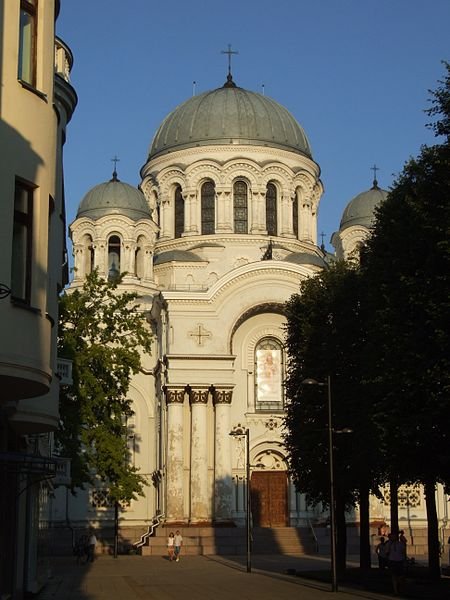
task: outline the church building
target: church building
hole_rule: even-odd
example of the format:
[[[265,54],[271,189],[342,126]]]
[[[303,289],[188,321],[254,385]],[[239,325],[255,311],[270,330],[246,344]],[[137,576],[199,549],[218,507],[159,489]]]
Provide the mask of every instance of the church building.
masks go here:
[[[120,288],[139,293],[139,302],[155,337],[151,356],[143,356],[143,371],[132,378],[129,394],[134,412],[127,426],[131,461],[147,479],[145,495],[121,510],[120,525],[137,541],[143,531],[155,521],[179,527],[243,527],[246,519],[247,467],[251,472],[251,509],[254,528],[307,527],[324,519],[319,507],[309,508],[289,478],[283,439],[285,354],[283,305],[298,289],[301,281],[318,273],[333,259],[317,242],[317,216],[323,187],[306,133],[290,112],[270,97],[241,88],[229,73],[223,86],[189,98],[166,117],[154,135],[138,188],[121,181],[115,168],[111,179],[86,192],[70,230],[74,254],[74,276],[72,290],[82,286],[86,276],[96,267],[104,278],[125,272]],[[58,487],[52,511],[53,522],[69,522],[77,528],[91,524],[101,530],[111,524],[113,512],[104,489],[81,490],[75,498]],[[372,188],[351,201],[332,240],[338,258],[350,256],[371,230],[374,206],[387,196],[375,180]],[[381,520],[389,513],[389,507],[374,499],[373,511]]]

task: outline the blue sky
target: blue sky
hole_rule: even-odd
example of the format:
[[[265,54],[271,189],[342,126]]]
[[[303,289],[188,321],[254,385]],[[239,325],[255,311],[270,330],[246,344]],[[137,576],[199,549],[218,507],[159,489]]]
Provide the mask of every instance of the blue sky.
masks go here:
[[[117,168],[120,179],[136,186],[154,133],[166,114],[192,95],[194,80],[197,93],[222,86],[227,75],[227,57],[221,53],[229,43],[239,52],[232,64],[233,78],[240,87],[265,93],[287,107],[305,129],[312,147],[314,160],[320,165],[325,191],[319,210],[319,235],[323,230],[328,249],[330,235],[337,229],[344,206],[357,194],[371,187],[374,162],[380,169],[377,175],[380,186],[388,189],[408,158],[418,154],[422,143],[434,143],[433,133],[424,127],[429,120],[423,111],[430,106],[429,92],[445,74],[441,60],[450,60],[450,0],[165,0],[62,0],[56,32],[74,52],[72,80],[80,101],[69,127],[65,151],[65,177],[68,223],[74,220],[79,202],[91,187],[110,178],[115,154],[120,158]]]

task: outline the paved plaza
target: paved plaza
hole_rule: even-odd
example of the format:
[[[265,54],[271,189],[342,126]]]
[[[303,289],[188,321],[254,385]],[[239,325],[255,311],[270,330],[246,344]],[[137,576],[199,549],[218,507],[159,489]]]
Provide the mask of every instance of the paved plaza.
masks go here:
[[[231,600],[322,600],[326,598],[336,600],[366,599],[381,600],[392,596],[352,590],[342,586],[338,593],[331,594],[329,586],[286,574],[286,570],[329,569],[329,560],[323,557],[289,556],[253,556],[252,572],[247,574],[245,557],[193,556],[182,557],[179,563],[169,561],[164,557],[118,556],[117,560],[109,556],[101,556],[92,564],[78,566],[73,558],[53,558],[53,576],[50,582],[38,596],[38,600]]]

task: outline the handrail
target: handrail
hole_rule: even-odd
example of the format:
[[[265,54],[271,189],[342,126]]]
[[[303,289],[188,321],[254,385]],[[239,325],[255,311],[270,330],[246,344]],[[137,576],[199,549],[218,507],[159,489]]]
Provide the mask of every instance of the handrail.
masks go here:
[[[133,547],[140,548],[145,545],[148,538],[153,535],[154,530],[159,526],[161,522],[164,518],[164,514],[160,513],[153,518],[152,523],[148,527],[146,532],[141,536],[139,541],[133,543]]]
[[[316,554],[317,553],[319,553],[319,544],[317,536],[316,536],[314,528],[310,519],[307,519],[307,522],[312,534],[315,545]]]

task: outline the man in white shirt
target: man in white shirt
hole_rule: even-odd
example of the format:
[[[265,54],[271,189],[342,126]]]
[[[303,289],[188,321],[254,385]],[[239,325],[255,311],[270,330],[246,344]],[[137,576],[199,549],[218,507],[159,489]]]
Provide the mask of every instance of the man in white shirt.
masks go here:
[[[181,547],[183,542],[183,539],[181,534],[179,530],[177,530],[175,534],[174,540],[175,552],[176,562],[179,562],[180,555],[181,551]]]
[[[97,539],[96,537],[93,529],[91,529],[87,547],[87,561],[85,562],[92,562],[94,561],[95,549],[97,543]]]

